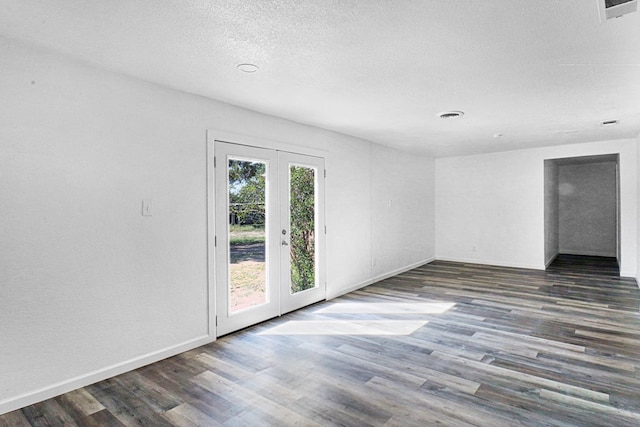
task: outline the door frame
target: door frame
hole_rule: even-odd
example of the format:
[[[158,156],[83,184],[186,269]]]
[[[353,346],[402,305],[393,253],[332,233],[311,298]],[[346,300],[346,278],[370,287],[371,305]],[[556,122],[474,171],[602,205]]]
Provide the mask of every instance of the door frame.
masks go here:
[[[206,234],[207,246],[207,303],[208,323],[207,334],[212,342],[218,337],[217,327],[216,290],[216,282],[217,270],[216,263],[215,230],[216,194],[215,169],[214,165],[215,153],[214,147],[216,141],[259,148],[276,150],[323,158],[325,171],[328,169],[328,151],[314,148],[297,145],[260,137],[213,129],[206,129],[206,158],[207,180],[206,184],[207,192],[206,206],[207,218],[207,230]],[[325,296],[326,292],[327,274],[326,261],[322,263],[323,275],[325,283]],[[328,225],[326,221],[326,196],[322,214],[325,219],[325,239]]]
[[[583,154],[564,157],[552,158],[543,158],[543,188],[546,189],[551,182],[551,177],[547,176],[546,165],[549,164],[557,170],[560,166],[582,162],[585,164],[597,163],[601,161],[611,162],[615,162],[615,177],[616,195],[615,193],[616,227],[615,235],[616,243],[616,257],[618,264],[620,277],[624,277],[622,266],[622,248],[621,231],[622,227],[621,206],[621,177],[620,173],[621,153],[617,152],[609,153],[587,154]],[[547,224],[544,224],[544,243],[543,248],[544,264],[545,270],[560,253],[559,248],[555,248],[555,254],[548,260],[546,256],[546,252],[550,245],[547,234]],[[545,198],[543,201],[543,208],[544,220],[550,212],[550,207]],[[554,191],[557,196],[558,188],[558,184],[557,182]],[[558,224],[558,219],[555,217],[555,228]]]

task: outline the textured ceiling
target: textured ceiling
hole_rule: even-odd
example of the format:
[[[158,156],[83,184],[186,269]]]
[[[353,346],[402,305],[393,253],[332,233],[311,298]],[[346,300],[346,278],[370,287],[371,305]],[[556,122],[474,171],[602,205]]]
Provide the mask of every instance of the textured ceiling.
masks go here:
[[[192,0],[0,0],[0,35],[37,44],[96,65],[164,85],[288,119],[345,133],[402,149],[442,156],[611,139],[635,137],[640,133],[640,12],[600,24],[597,0],[457,0],[453,1],[401,0]],[[462,110],[466,114],[460,119],[441,120],[436,114],[445,110]],[[259,72],[245,75],[235,67],[242,62],[259,65]],[[620,119],[619,125],[602,127],[601,120]]]

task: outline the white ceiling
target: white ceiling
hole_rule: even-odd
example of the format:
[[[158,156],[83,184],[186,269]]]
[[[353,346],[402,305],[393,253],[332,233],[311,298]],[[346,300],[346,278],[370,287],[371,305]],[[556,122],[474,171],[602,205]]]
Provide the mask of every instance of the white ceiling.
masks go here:
[[[635,138],[640,132],[640,12],[600,24],[596,0],[234,0],[0,0],[0,34],[43,46],[93,64],[164,85],[288,119],[333,130],[402,149],[442,156],[621,138]],[[460,119],[441,120],[436,114],[445,110],[462,110],[466,114]],[[255,63],[261,70],[253,74],[242,73],[235,67],[241,63]],[[618,126],[601,127],[600,121],[620,119]]]

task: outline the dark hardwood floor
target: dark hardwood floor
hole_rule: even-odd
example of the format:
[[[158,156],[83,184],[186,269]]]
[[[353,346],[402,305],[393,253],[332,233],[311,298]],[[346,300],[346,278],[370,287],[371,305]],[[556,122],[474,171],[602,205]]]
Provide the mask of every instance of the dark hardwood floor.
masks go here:
[[[593,276],[596,281],[599,276],[612,276],[617,277],[620,273],[617,260],[613,257],[588,256],[580,255],[559,254],[547,269],[548,273],[558,273],[568,275],[580,275],[584,278],[588,278],[588,276]]]
[[[0,417],[0,426],[266,426],[313,425],[368,426],[640,426],[640,292],[634,280],[617,277],[608,267],[599,269],[594,265],[603,260],[562,260],[545,272],[437,261],[328,302],[321,303],[222,338],[217,342]]]

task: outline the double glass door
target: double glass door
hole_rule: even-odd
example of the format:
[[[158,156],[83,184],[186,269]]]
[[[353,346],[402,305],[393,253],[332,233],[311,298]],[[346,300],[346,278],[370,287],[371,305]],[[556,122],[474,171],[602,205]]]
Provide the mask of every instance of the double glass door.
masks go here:
[[[324,260],[325,233],[324,222],[324,159],[316,157],[215,141],[215,228],[216,242],[215,247],[217,336],[222,335],[325,299]]]

